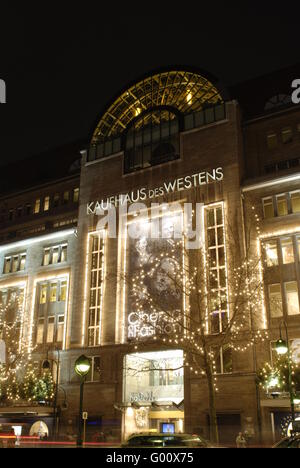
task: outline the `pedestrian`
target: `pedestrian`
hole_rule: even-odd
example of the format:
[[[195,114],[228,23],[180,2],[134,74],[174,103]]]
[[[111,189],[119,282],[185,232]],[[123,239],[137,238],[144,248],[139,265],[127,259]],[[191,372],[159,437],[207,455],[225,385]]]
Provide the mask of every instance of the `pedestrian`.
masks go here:
[[[240,432],[236,439],[236,444],[237,448],[246,448],[246,441],[245,437],[244,437],[242,432]]]

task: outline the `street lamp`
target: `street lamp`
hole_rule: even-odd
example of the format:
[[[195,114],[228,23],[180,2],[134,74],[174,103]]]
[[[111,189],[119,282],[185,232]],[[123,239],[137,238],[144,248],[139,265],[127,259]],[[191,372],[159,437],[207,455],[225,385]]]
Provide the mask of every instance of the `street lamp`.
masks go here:
[[[83,402],[83,394],[85,378],[89,372],[91,367],[91,364],[90,359],[83,355],[76,360],[75,365],[75,371],[80,378],[81,379],[80,384],[80,394],[79,415],[78,432],[77,443],[77,447],[81,447],[83,442],[82,441],[82,424]]]
[[[280,338],[276,343],[276,351],[279,355],[284,356],[282,355],[287,355],[288,367],[288,385],[290,398],[290,402],[292,417],[292,421],[294,424],[295,418],[295,406],[293,390],[292,385],[292,377],[291,360],[291,356],[289,342],[288,329],[287,324],[285,321],[281,321],[279,329],[280,333]],[[282,335],[282,325],[284,325],[285,329],[286,336],[286,340],[283,340]]]
[[[53,359],[52,360],[56,365],[56,383],[55,390],[54,409],[54,439],[56,440],[58,432],[58,412],[57,403],[58,395],[59,379],[60,355],[60,351],[57,347],[56,351],[57,353],[57,360]],[[44,361],[42,366],[43,370],[48,371],[52,370],[51,369],[51,365],[48,359],[48,351],[47,353],[47,357],[46,361]]]

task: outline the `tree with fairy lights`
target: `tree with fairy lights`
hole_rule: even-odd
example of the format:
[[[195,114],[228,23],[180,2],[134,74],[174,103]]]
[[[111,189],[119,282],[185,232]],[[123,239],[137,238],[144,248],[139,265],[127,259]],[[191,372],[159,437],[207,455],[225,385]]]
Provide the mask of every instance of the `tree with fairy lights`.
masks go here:
[[[259,218],[251,206],[252,222],[248,224],[251,231],[243,236],[236,226],[232,230],[226,221],[224,206],[221,204],[213,208],[204,208],[206,239],[195,249],[187,249],[186,230],[179,240],[174,234],[177,229],[176,224],[182,217],[171,214],[165,215],[166,225],[170,230],[169,235],[161,236],[164,226],[160,230],[160,235],[158,239],[148,237],[151,222],[140,222],[140,237],[128,238],[128,248],[131,252],[128,262],[125,280],[128,286],[127,310],[134,311],[131,315],[132,319],[128,329],[127,337],[136,351],[142,349],[145,344],[158,343],[168,348],[182,349],[184,353],[183,367],[196,377],[206,379],[209,399],[210,437],[212,441],[219,442],[216,408],[217,376],[220,353],[226,350],[227,354],[233,351],[243,352],[255,347],[256,343],[267,339],[267,334],[261,321],[263,302],[263,287],[261,271],[261,258],[257,251],[253,249],[253,242],[247,242],[259,237]]]
[[[26,319],[24,315],[24,288],[9,288],[1,292],[0,303],[0,341],[1,345],[0,362],[0,402],[3,404],[10,404],[22,400],[22,389],[24,374],[30,362],[31,356],[25,336],[25,331],[27,326]]]

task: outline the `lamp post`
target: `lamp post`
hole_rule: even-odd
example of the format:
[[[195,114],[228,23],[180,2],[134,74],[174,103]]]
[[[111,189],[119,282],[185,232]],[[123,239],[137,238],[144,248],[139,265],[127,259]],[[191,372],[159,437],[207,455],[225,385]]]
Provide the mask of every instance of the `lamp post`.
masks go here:
[[[78,430],[77,443],[77,447],[82,447],[83,442],[82,439],[82,423],[83,401],[83,395],[85,378],[89,372],[90,371],[91,365],[90,359],[83,355],[76,360],[75,365],[75,371],[80,378],[81,379],[80,384],[80,392],[79,415]]]
[[[283,320],[280,325],[280,338],[276,343],[276,351],[279,355],[284,356],[282,355],[287,355],[288,365],[288,385],[290,398],[290,402],[292,417],[292,421],[294,424],[295,418],[295,408],[294,395],[292,385],[292,380],[291,357],[288,330],[287,323]],[[284,325],[285,329],[286,336],[286,340],[283,340],[282,335],[282,325]]]
[[[58,438],[57,437],[58,415],[57,407],[58,391],[59,383],[58,385],[59,376],[60,356],[60,352],[58,348],[56,349],[57,353],[57,360],[53,359],[52,360],[56,365],[56,384],[55,388],[54,407],[54,439]],[[51,370],[51,366],[47,356],[47,360],[43,362],[43,370],[47,370],[49,371]],[[48,357],[48,353],[47,351],[47,355]]]

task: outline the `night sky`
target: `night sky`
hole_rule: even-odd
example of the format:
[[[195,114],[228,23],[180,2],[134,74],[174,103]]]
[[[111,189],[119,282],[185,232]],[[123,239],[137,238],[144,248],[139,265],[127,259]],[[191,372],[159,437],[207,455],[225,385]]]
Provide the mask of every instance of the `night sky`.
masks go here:
[[[0,77],[7,82],[7,105],[0,105],[0,164],[6,164],[75,140],[85,139],[89,135],[97,117],[106,105],[127,83],[135,80],[154,69],[175,65],[195,66],[211,73],[229,85],[298,63],[300,59],[299,9],[295,8],[296,2],[267,2],[265,7],[256,2],[211,2],[211,7],[205,6],[209,2],[191,2],[163,2],[139,2],[139,8],[135,9],[128,4],[128,9],[118,10],[118,3],[111,9],[95,9],[96,1],[83,3],[81,7],[74,2],[67,2],[70,8],[67,12],[43,1],[33,8],[27,5],[13,5],[4,8],[1,3],[0,32]]]

